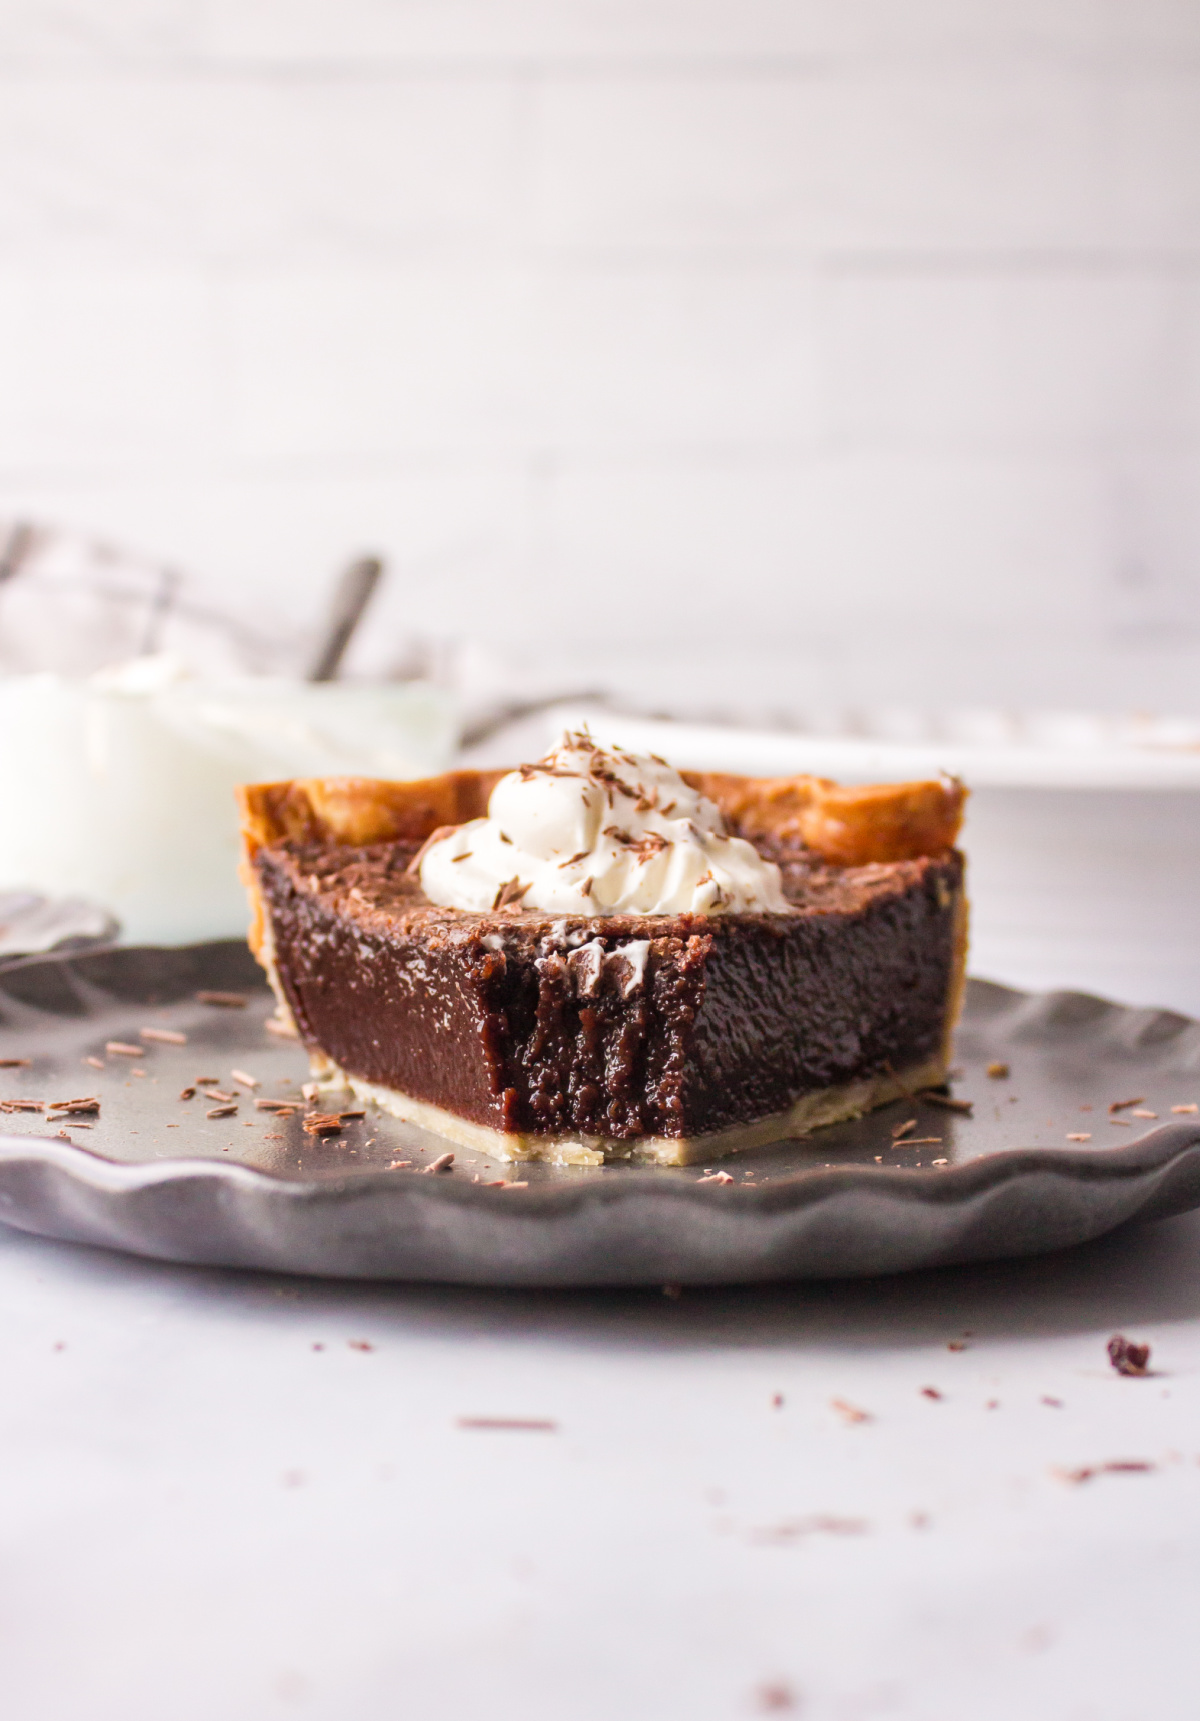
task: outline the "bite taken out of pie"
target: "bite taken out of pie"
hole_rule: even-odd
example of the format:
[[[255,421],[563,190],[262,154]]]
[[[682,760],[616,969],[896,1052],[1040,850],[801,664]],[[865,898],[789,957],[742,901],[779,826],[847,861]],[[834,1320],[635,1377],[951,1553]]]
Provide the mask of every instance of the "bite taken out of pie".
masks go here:
[[[459,771],[417,783],[325,778],[245,787],[241,794],[252,945],[278,997],[281,1018],[307,1045],[315,1077],[460,1144],[500,1158],[590,1164],[633,1155],[666,1164],[696,1163],[819,1127],[945,1080],[964,974],[967,920],[963,858],[955,847],[965,792],[955,780],[845,788],[811,776],[771,779],[673,771],[663,760],[600,747],[586,734],[569,734],[541,761],[508,773]]]

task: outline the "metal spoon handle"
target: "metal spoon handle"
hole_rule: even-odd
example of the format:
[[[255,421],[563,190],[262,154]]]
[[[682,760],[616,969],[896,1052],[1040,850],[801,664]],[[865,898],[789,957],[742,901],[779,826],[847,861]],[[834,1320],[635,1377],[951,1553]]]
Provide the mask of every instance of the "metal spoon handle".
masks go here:
[[[368,556],[355,561],[345,571],[338,582],[322,636],[306,677],[309,682],[323,682],[335,679],[345,652],[383,572],[383,563],[378,557]]]

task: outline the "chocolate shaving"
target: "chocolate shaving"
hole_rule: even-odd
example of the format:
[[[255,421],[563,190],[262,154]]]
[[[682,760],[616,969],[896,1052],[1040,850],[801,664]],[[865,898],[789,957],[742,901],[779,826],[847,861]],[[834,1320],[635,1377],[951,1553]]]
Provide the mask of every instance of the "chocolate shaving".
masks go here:
[[[968,1116],[972,1115],[973,1109],[973,1102],[948,1095],[937,1093],[924,1089],[919,1096],[925,1102]]]
[[[1153,1472],[1158,1468],[1152,1461],[1135,1459],[1109,1461],[1069,1469],[1065,1468],[1058,1468],[1053,1472],[1059,1479],[1072,1484],[1082,1484],[1102,1474],[1128,1474]]]
[[[206,1111],[206,1119],[216,1119],[235,1115],[237,1111],[236,1103],[214,1107]]]
[[[1140,1344],[1130,1341],[1123,1334],[1117,1333],[1110,1338],[1106,1347],[1111,1366],[1124,1377],[1143,1377],[1147,1375],[1151,1352],[1149,1344]]]
[[[830,1401],[831,1408],[836,1412],[849,1424],[860,1424],[874,1421],[873,1414],[841,1398],[835,1398]]]
[[[547,1418],[492,1417],[486,1416],[464,1416],[456,1419],[456,1426],[464,1430],[487,1431],[521,1431],[556,1432],[558,1428],[557,1422]]]
[[[501,885],[498,890],[492,905],[493,910],[520,906],[521,900],[531,887],[531,881],[522,885],[515,876]]]
[[[942,1401],[944,1396],[939,1390],[931,1386],[925,1386],[919,1389],[921,1395],[933,1401]]]
[[[153,1027],[148,1027],[140,1030],[140,1037],[144,1040],[174,1045],[187,1045],[188,1036],[184,1033],[173,1030]]]
[[[587,858],[591,851],[585,850],[578,853],[559,863],[558,864],[560,868],[565,868],[577,864]]]
[[[987,1076],[993,1079],[1004,1079],[1010,1075],[1010,1067],[1006,1062],[997,1061],[987,1064],[986,1071]]]
[[[236,1068],[230,1072],[233,1079],[248,1088],[255,1089],[260,1085],[258,1079],[244,1071]]]
[[[196,1088],[190,1085],[183,1088],[178,1096],[181,1101],[191,1100],[195,1096]]]
[[[224,1104],[235,1103],[239,1096],[221,1091],[215,1087],[210,1086],[204,1097]]]
[[[47,1109],[56,1113],[91,1114],[99,1112],[101,1103],[98,1097],[89,1096],[58,1102],[49,1102]]]
[[[1143,1105],[1145,1101],[1145,1096],[1137,1096],[1133,1098],[1111,1102],[1108,1108],[1109,1112],[1113,1114],[1132,1107]]]
[[[635,843],[631,844],[631,849],[639,864],[645,864],[656,855],[672,846],[668,839],[659,832],[647,832]]]
[[[27,1112],[42,1112],[45,1108],[45,1102],[40,1100],[26,1099],[10,1099],[0,1101],[0,1112],[8,1113]]]
[[[218,1007],[242,1009],[246,1007],[247,1000],[244,994],[229,991],[207,990],[200,990],[195,995],[196,1001],[202,1004]]]
[[[110,1054],[128,1056],[139,1058],[143,1056],[145,1048],[140,1045],[134,1045],[114,1040],[106,1042],[106,1052]]]
[[[454,1152],[450,1151],[439,1156],[428,1165],[423,1168],[423,1174],[428,1175],[450,1170],[455,1158]]]
[[[316,1136],[322,1136],[340,1133],[343,1127],[340,1118],[337,1114],[312,1113],[304,1118],[302,1126],[306,1133]]]
[[[30,1067],[32,1060],[28,1058],[0,1058],[0,1068],[13,1068]]]

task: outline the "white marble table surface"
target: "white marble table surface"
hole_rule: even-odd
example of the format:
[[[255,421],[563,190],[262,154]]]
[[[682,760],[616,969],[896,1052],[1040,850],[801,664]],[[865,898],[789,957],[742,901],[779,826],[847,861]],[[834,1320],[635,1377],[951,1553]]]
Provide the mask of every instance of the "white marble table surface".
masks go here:
[[[704,1721],[774,1713],[824,1721],[1190,1721],[1197,1711],[1196,1617],[1200,1594],[1200,1214],[1133,1230],[1058,1257],[881,1281],[661,1294],[489,1294],[461,1289],[341,1284],[162,1266],[0,1231],[0,1711],[8,1721],[228,1721],[273,1716],[339,1720]],[[1116,1328],[1153,1344],[1153,1377],[1122,1380],[1107,1365],[1104,1342]],[[1068,1482],[1058,1473],[1119,1459],[1147,1459],[1154,1469]],[[553,1430],[464,1430],[471,1417],[552,1419]],[[832,1399],[868,1410],[872,1420],[848,1422]]]

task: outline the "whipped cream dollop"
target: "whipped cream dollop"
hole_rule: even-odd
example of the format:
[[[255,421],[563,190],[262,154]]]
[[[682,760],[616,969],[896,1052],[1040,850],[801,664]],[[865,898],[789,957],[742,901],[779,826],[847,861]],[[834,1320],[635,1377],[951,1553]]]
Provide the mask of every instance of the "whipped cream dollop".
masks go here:
[[[789,912],[778,869],[745,840],[727,834],[721,810],[658,757],[603,750],[585,733],[569,733],[539,764],[527,765],[499,779],[490,798],[487,816],[434,836],[422,855],[419,870],[423,890],[433,904],[482,912],[515,904],[542,911],[586,916]]]

